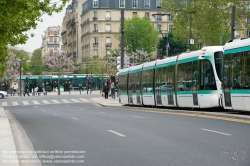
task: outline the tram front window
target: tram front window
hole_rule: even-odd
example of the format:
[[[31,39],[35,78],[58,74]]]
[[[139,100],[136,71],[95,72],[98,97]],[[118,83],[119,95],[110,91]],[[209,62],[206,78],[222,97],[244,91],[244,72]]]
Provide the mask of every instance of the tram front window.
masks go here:
[[[215,52],[214,55],[215,66],[217,74],[219,79],[222,80],[223,74],[222,75],[223,68],[222,64],[223,60],[222,56],[223,54],[221,51],[219,52]]]

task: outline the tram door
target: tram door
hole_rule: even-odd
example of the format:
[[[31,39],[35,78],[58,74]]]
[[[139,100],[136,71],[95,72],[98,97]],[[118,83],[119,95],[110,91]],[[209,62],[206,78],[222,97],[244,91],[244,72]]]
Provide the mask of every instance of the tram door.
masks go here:
[[[173,87],[174,83],[174,74],[175,66],[169,66],[167,69],[168,73],[167,71],[167,81],[166,85],[167,89],[168,105],[174,105],[174,100],[173,96],[174,90],[174,85]]]
[[[197,88],[198,79],[199,77],[198,78],[199,73],[198,70],[199,72],[198,67],[198,61],[193,61],[192,64],[193,72],[192,87],[193,103],[193,105],[197,106],[198,105],[198,101]],[[201,61],[201,65],[203,66],[203,61]]]
[[[133,93],[132,87],[133,86],[129,85],[128,96],[129,100],[129,104],[133,104],[133,95],[132,97]]]
[[[161,86],[162,77],[162,73],[163,75],[162,70],[163,69],[159,68],[157,70],[156,68],[155,75],[155,83],[156,81],[154,88],[155,86],[155,93],[156,105],[162,105],[161,95],[161,91],[162,85]]]
[[[224,93],[224,94],[225,107],[232,107],[231,101],[231,97],[230,90],[229,88],[225,88]]]
[[[157,86],[155,90],[156,96],[156,104],[158,105],[162,105],[161,95],[161,91],[160,86],[158,88]]]

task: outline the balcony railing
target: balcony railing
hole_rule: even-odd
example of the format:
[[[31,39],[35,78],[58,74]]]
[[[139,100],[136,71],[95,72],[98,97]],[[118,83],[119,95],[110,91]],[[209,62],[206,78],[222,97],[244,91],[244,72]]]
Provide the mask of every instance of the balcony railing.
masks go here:
[[[109,21],[111,20],[111,17],[105,17],[106,20]]]
[[[93,46],[98,46],[98,43],[93,43]]]
[[[98,30],[96,29],[94,30],[92,31],[94,32],[98,32]]]
[[[94,22],[95,21],[98,20],[98,17],[93,17]]]
[[[111,47],[112,45],[112,43],[106,43],[106,47]]]
[[[106,32],[111,32],[111,30],[106,30]]]

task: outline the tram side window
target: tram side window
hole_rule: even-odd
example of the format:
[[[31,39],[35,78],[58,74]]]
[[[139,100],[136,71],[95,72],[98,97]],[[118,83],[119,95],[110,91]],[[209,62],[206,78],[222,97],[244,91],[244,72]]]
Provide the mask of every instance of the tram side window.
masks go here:
[[[220,51],[221,52],[216,52],[214,53],[214,57],[216,72],[217,74],[219,79],[222,80],[222,69],[223,71],[222,66],[222,60],[223,60],[222,56],[222,52]]]
[[[204,85],[204,90],[216,90],[217,88],[216,89],[216,84],[214,74],[213,68],[211,62],[207,60],[205,60],[203,64],[204,64],[203,76],[204,80],[203,79]]]
[[[193,61],[192,64],[192,74],[193,72],[192,79],[192,89],[197,89],[198,79],[199,72],[198,71],[198,61]]]
[[[176,85],[177,87],[177,91],[185,91],[186,90],[185,86],[184,82],[185,84],[184,80],[185,82],[185,63],[181,63],[183,64],[179,64],[178,67],[178,76],[177,85]]]
[[[187,91],[191,91],[192,89],[192,62],[189,62],[185,64],[185,76],[186,74],[185,81],[185,86]]]
[[[135,86],[136,89],[136,92],[140,92],[140,84],[141,72],[137,72],[139,73],[135,73],[135,82],[136,86],[135,84],[136,88]]]
[[[249,52],[242,52],[244,53],[240,53],[233,55],[233,58],[241,62],[237,63],[237,66],[235,66],[235,72],[232,68],[234,79],[234,85],[236,85],[232,88],[237,89],[250,89],[249,84],[249,78],[250,74],[249,67],[247,67],[247,64],[250,64],[250,59],[249,54],[250,56]]]
[[[155,78],[156,82],[155,80],[155,89],[158,90],[164,91],[165,81],[165,75],[166,73],[164,69],[167,67],[163,67],[165,68],[160,68],[156,69]]]
[[[173,88],[174,82],[174,72],[175,66],[169,66],[168,69],[167,74],[168,76],[166,81],[167,83],[166,87],[167,85],[167,90],[173,90],[174,86]]]
[[[132,76],[132,80],[133,78],[132,83],[132,92],[135,93],[136,91],[136,82],[137,78],[136,77],[136,73],[133,73]]]
[[[223,73],[223,77],[222,81],[223,85],[223,88],[231,88],[231,80],[230,82],[231,78],[231,65],[232,67],[231,59],[231,55],[224,55],[224,56],[223,60],[224,58],[223,65],[224,65],[223,68],[224,69]]]
[[[245,56],[244,58],[243,53],[234,53],[236,54],[232,54],[232,58],[231,65],[232,63],[231,70],[231,80],[230,80],[232,87],[232,89],[243,89],[241,88],[245,87],[246,75],[245,77],[246,72],[245,61]]]
[[[149,75],[148,73],[149,76],[148,81],[148,92],[152,92],[153,90],[153,69],[152,69],[148,70]]]
[[[148,74],[148,70],[144,71],[142,73],[142,88],[143,92],[147,92],[147,88],[148,76],[149,78]]]

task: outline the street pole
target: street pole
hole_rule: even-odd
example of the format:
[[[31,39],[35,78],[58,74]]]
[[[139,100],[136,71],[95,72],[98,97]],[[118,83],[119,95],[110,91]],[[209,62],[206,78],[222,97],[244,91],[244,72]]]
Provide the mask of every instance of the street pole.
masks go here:
[[[121,9],[121,69],[125,68],[124,67],[124,9]]]
[[[192,37],[192,33],[191,29],[192,23],[192,14],[190,14],[190,42],[189,40],[190,48],[190,52],[192,49],[191,41]]]
[[[19,69],[20,75],[20,97],[22,97],[22,93],[21,82],[21,69],[22,71],[21,66],[21,61],[20,63],[20,71]]]
[[[194,44],[194,40],[192,40],[192,14],[193,14],[197,11],[188,12],[181,9],[176,9],[176,11],[180,11],[186,13],[190,15],[190,38],[188,43],[190,46],[190,52],[192,49],[192,44]]]

